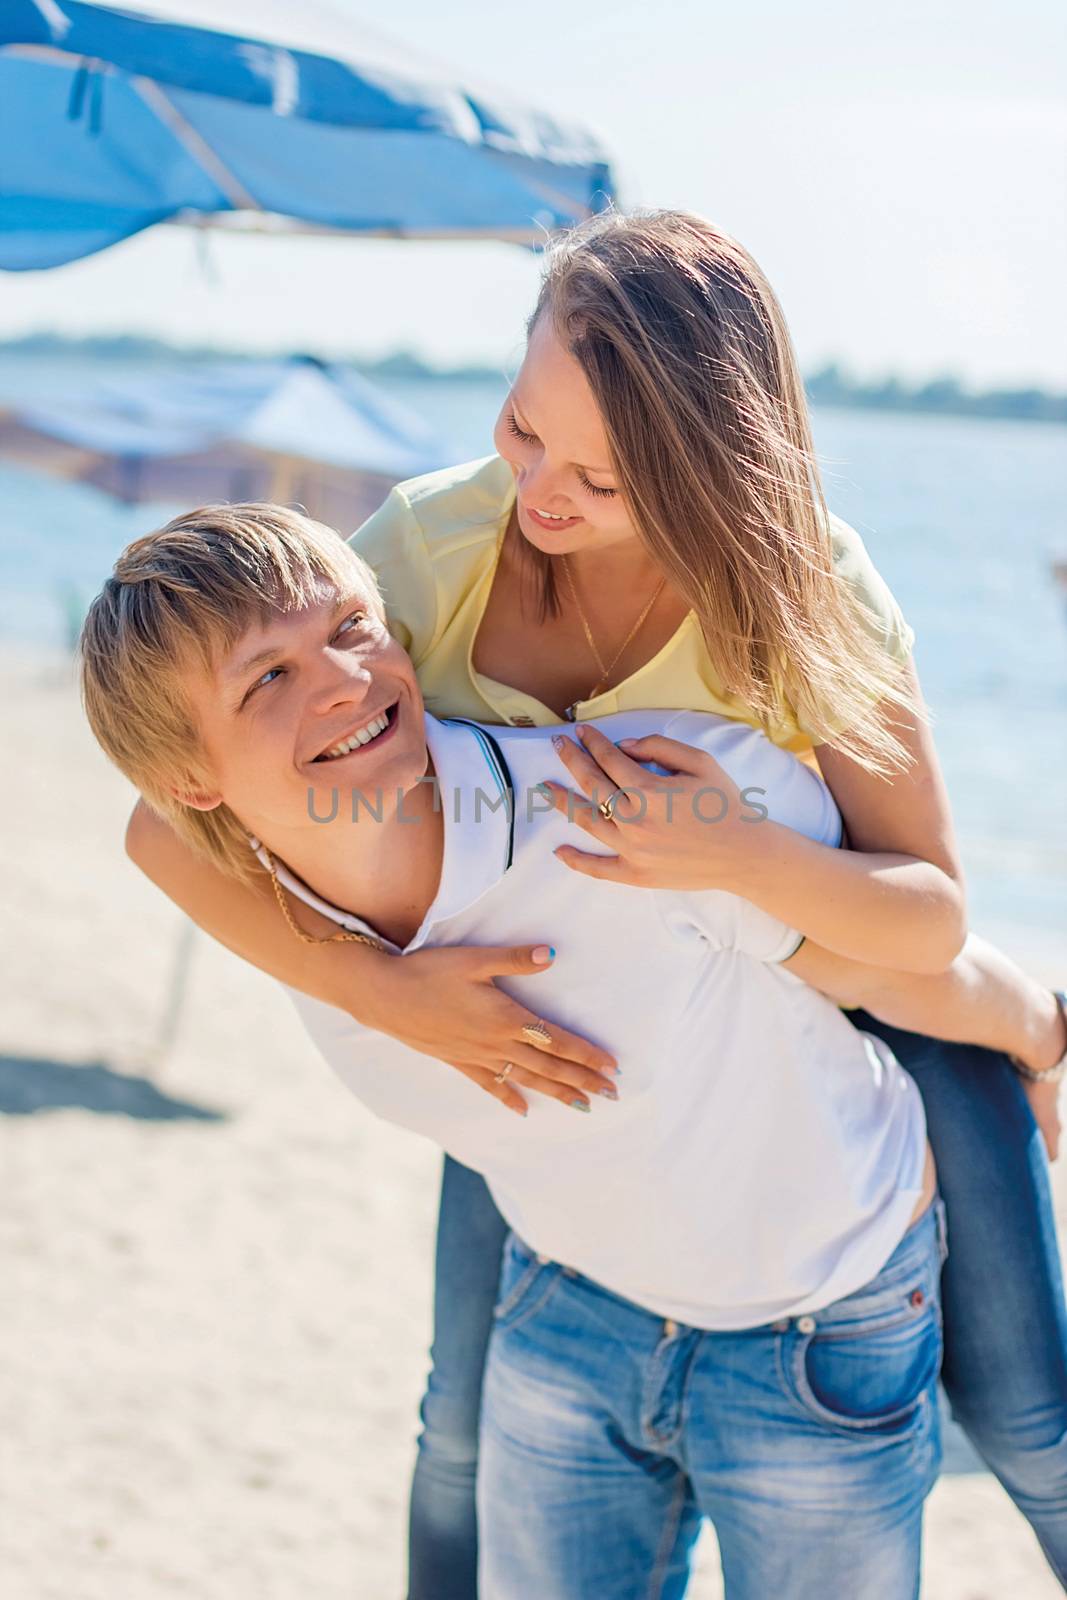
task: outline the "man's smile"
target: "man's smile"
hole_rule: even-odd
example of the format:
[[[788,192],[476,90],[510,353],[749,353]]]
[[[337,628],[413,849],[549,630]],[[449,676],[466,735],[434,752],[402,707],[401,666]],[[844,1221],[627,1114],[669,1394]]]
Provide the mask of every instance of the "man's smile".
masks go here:
[[[338,740],[333,741],[312,759],[316,763],[339,760],[372,743],[378,743],[389,737],[396,726],[398,702],[393,703],[369,718],[364,718]]]

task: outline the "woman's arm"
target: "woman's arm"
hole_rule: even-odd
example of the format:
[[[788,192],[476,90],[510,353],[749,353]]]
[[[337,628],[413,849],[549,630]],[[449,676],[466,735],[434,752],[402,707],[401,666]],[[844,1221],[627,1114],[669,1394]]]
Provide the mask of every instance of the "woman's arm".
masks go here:
[[[818,746],[815,757],[842,816],[848,840],[821,891],[833,895],[840,885],[845,902],[839,928],[832,906],[827,914],[836,937],[820,941],[841,953],[861,960],[915,972],[935,973],[946,968],[961,949],[967,936],[966,894],[946,787],[929,724],[902,712],[895,717],[895,731],[912,758],[911,767],[887,780],[873,775],[830,745]],[[923,695],[913,661],[904,669],[918,705]],[[855,941],[859,918],[874,918],[877,924]],[[762,875],[767,882],[768,863],[762,861]]]
[[[830,746],[820,746],[816,756],[848,830],[849,849],[826,846],[769,819],[754,825],[749,805],[722,766],[710,754],[661,736],[621,741],[618,748],[594,727],[579,730],[585,749],[569,738],[563,740],[560,755],[586,796],[603,797],[617,785],[643,794],[640,800],[618,802],[618,822],[607,820],[560,785],[545,785],[558,807],[615,854],[598,857],[564,845],[557,853],[566,864],[590,876],[655,888],[727,890],[739,895],[826,948],[864,962],[912,972],[940,972],[950,964],[966,939],[966,903],[946,792],[930,731],[921,721],[895,718],[898,735],[915,759],[911,769],[889,780],[876,777]],[[701,813],[700,792],[722,794],[728,803],[721,820]],[[649,774],[638,762],[653,762],[671,772],[668,780]],[[919,685],[909,664],[916,695]]]
[[[825,947],[859,961],[917,973],[943,972],[962,948],[967,932],[966,897],[945,787],[931,733],[923,722],[898,719],[898,736],[914,759],[912,767],[889,780],[874,775],[828,744],[816,749],[819,765],[845,824],[848,848],[831,848],[772,821],[753,829],[746,849],[744,838],[719,886],[740,894]]]
[[[303,944],[286,926],[267,878],[248,886],[226,876],[192,852],[163,820],[139,801],[127,827],[126,850],[132,861],[201,928],[243,959],[283,983],[350,1013],[365,1025],[452,1065],[514,1111],[525,1112],[526,1102],[516,1088],[534,1090],[572,1105],[593,1093],[612,1092],[613,1057],[547,1018],[553,1045],[545,1050],[522,1039],[521,1028],[538,1018],[503,992],[493,981],[495,976],[544,972],[546,962],[533,959],[535,947],[499,948],[446,947],[397,956],[358,943]],[[290,900],[290,908],[304,930],[319,939],[336,932],[336,926],[300,901]],[[495,1080],[507,1060],[515,1064],[506,1083]]]
[[[893,1026],[953,1042],[976,1044],[1013,1055],[1033,1071],[1042,1072],[1058,1063],[1067,1048],[1067,1017],[1054,995],[1026,975],[999,950],[972,934],[949,968],[944,973],[924,975],[898,972],[853,962],[806,941],[783,966],[839,1003],[864,1006],[872,1015]],[[1051,1161],[1057,1159],[1060,1137],[1059,1084],[1053,1081],[1038,1082],[1023,1076],[1020,1084],[1043,1137]]]
[[[1042,1071],[1056,1063],[1067,1049],[1067,1021],[1053,993],[1026,975],[1011,959],[979,936],[970,933],[962,950],[945,971],[935,974],[918,974],[863,964],[838,955],[807,939],[782,967],[842,1005],[863,1007],[880,1020],[905,1030],[948,1041],[973,1044],[1018,1057],[1032,1071]]]

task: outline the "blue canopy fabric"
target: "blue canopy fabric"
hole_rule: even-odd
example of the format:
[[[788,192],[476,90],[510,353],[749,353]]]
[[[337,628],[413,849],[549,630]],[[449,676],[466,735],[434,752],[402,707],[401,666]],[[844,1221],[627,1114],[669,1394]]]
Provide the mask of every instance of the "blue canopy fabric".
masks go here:
[[[443,466],[453,456],[449,446],[416,416],[354,371],[327,366],[309,357],[290,360],[230,363],[102,380],[80,398],[0,411],[0,456],[69,480],[90,484],[125,502],[160,501],[187,505],[211,501],[272,500],[303,505],[311,514],[347,532],[377,507],[395,481]]]
[[[379,236],[497,238],[530,244],[610,203],[613,185],[605,152],[589,132],[455,79],[408,48],[378,39],[321,0],[271,10],[270,0],[142,0],[130,10],[80,0],[6,0],[0,11],[0,269],[50,268],[92,253],[164,220],[265,221],[272,225]]]

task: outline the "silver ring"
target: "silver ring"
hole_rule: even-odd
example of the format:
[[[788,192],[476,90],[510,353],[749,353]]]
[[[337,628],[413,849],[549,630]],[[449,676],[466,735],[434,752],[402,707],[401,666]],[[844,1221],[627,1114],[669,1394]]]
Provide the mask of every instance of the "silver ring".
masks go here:
[[[501,1072],[494,1075],[494,1081],[500,1084],[504,1083],[514,1067],[514,1063],[506,1062]]]

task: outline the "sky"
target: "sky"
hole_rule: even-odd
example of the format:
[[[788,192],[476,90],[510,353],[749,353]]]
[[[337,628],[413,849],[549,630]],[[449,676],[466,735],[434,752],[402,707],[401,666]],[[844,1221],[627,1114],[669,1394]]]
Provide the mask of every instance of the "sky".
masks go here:
[[[780,295],[805,369],[835,358],[862,376],[954,374],[975,385],[1036,383],[1067,389],[1067,17],[1063,0],[907,0],[876,7],[849,0],[553,0],[507,6],[494,0],[396,0],[386,14],[391,35],[547,109],[593,126],[613,158],[622,204],[681,207],[704,214],[737,236],[754,253]],[[405,347],[438,364],[514,362],[539,275],[535,256],[512,246],[317,239],[197,238],[186,229],[158,228],[94,258],[46,273],[0,274],[0,337],[36,330],[149,333],[182,342],[374,356]],[[378,28],[383,11],[368,0],[334,0],[335,8]]]

